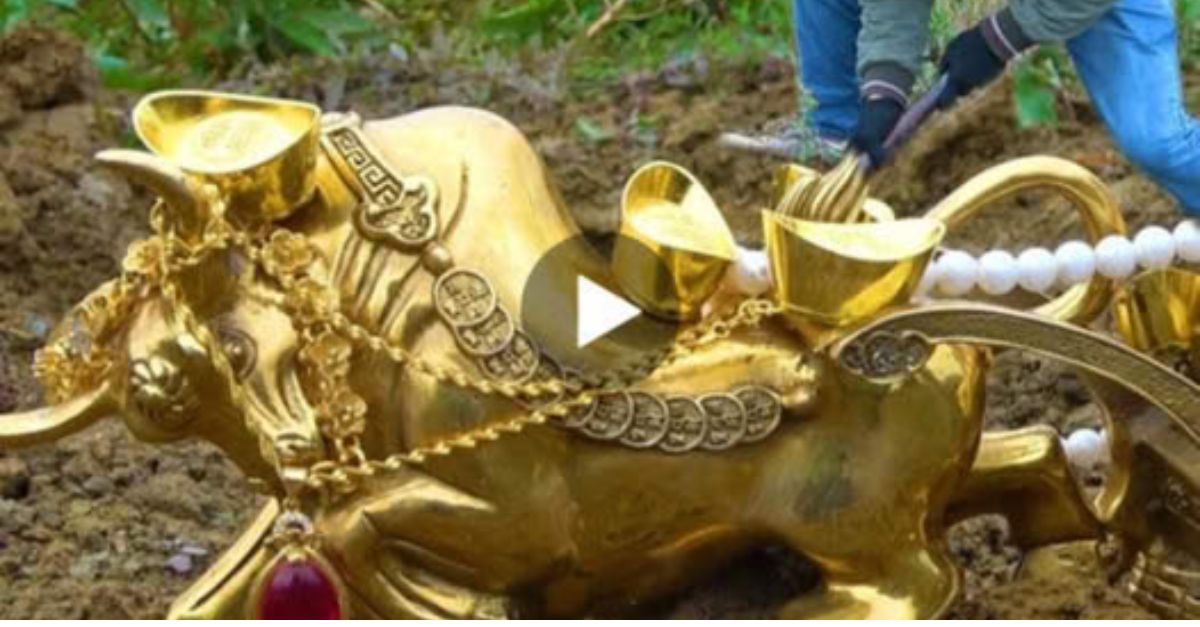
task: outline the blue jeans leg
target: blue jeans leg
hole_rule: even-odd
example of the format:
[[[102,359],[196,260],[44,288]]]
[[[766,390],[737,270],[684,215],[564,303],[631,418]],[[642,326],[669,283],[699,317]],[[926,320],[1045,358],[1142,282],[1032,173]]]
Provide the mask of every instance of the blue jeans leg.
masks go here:
[[[1068,49],[1095,107],[1125,154],[1178,200],[1186,212],[1200,216],[1200,122],[1187,112],[1183,94],[1173,1],[1169,0],[1121,0],[1090,29],[1068,42]]]
[[[821,135],[834,139],[847,139],[854,133],[859,117],[859,92],[856,68],[857,52],[857,38],[860,28],[860,9],[858,0],[794,0],[794,25],[802,86],[815,101],[815,107],[808,113],[808,123]]]

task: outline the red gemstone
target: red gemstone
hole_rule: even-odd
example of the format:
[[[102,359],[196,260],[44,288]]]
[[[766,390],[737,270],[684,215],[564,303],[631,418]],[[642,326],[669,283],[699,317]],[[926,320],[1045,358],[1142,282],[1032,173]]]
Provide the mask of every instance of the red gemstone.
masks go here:
[[[267,620],[335,620],[343,618],[337,588],[321,565],[310,559],[291,560],[283,559],[278,562],[272,570],[263,589],[259,605],[259,618]]]

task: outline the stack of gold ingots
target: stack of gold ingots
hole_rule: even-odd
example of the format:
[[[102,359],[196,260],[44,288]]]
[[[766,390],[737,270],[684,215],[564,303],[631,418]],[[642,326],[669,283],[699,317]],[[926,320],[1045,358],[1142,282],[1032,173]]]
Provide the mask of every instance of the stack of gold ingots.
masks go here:
[[[95,290],[57,329],[36,363],[53,405],[0,418],[0,448],[57,440],[114,414],[144,441],[204,438],[223,450],[268,498],[262,512],[220,560],[172,605],[172,616],[223,618],[598,616],[621,614],[685,588],[741,553],[765,543],[785,546],[818,566],[825,581],[777,608],[782,617],[924,618],[941,616],[962,588],[944,536],[950,524],[982,513],[1004,515],[1027,557],[1021,576],[1052,576],[1106,544],[1104,568],[1131,573],[1136,598],[1164,616],[1200,616],[1200,574],[1180,567],[1180,555],[1200,556],[1200,388],[1196,384],[1200,280],[1184,268],[1155,271],[1122,283],[1096,276],[1027,311],[1000,303],[914,300],[919,281],[947,234],[997,198],[1039,185],[1058,189],[1078,206],[1091,240],[1125,232],[1118,208],[1097,177],[1063,159],[1033,157],[999,165],[967,183],[922,217],[901,219],[869,193],[856,160],[823,174],[786,167],[762,217],[770,276],[750,289],[736,278],[754,252],[739,248],[712,198],[692,175],[672,164],[652,163],[635,172],[623,195],[621,240],[609,261],[584,244],[525,137],[490,114],[455,107],[365,123],[353,114],[325,114],[305,103],[200,92],[168,92],[147,97],[134,111],[135,126],[150,152],[106,151],[99,159],[157,192],[151,237],[132,246],[121,276]],[[574,371],[608,364],[559,364],[518,327],[521,287],[537,259],[567,241],[564,277],[588,271],[654,316],[686,322],[667,357],[648,373]],[[1034,351],[1079,370],[1105,410],[1107,477],[1098,493],[1081,490],[1059,434],[1046,427],[984,432],[985,375],[993,350]],[[1117,335],[1087,327],[1108,311],[1116,313]]]

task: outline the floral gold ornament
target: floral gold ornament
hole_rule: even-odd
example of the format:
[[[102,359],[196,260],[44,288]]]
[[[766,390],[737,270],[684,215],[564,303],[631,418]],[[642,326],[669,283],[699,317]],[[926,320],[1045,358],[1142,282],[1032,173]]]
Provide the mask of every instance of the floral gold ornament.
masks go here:
[[[1057,190],[1078,208],[1090,243],[1125,231],[1117,208],[1095,176],[1064,160],[1041,156],[1002,164],[964,185],[923,217],[897,221],[852,168],[782,176],[764,219],[774,290],[748,298],[716,280],[745,260],[698,181],[676,166],[657,165],[631,182],[627,213],[653,212],[653,224],[689,224],[692,232],[628,223],[663,260],[687,261],[654,278],[671,290],[643,292],[659,314],[688,321],[653,366],[621,366],[602,354],[562,365],[518,325],[524,279],[549,248],[568,241],[562,289],[580,273],[625,288],[642,263],[610,263],[581,240],[534,150],[518,131],[492,114],[461,108],[433,108],[382,122],[320,112],[305,103],[202,92],[153,94],[135,109],[135,124],[153,152],[105,151],[100,161],[155,191],[151,238],[134,248],[119,277],[99,289],[57,328],[36,362],[51,406],[0,417],[0,448],[54,441],[114,414],[139,438],[154,443],[196,437],[213,443],[268,495],[266,506],[237,542],[170,607],[175,618],[461,618],[609,616],[659,601],[744,551],[769,541],[815,563],[824,582],[778,608],[784,617],[929,618],[943,614],[962,586],[945,539],[946,526],[982,512],[1007,516],[1015,540],[1029,549],[1115,538],[1127,549],[1113,565],[1134,573],[1140,598],[1155,611],[1188,616],[1184,586],[1192,575],[1162,558],[1173,551],[1200,554],[1195,536],[1183,533],[1200,495],[1200,386],[1157,360],[1150,339],[1196,350],[1176,287],[1131,288],[1122,340],[1087,327],[1124,287],[1098,274],[1029,311],[972,302],[924,303],[917,289],[944,236],[993,200],[1036,184]],[[1078,487],[1059,436],[1044,428],[984,433],[982,417],[989,352],[997,347],[1038,352],[1085,372],[1106,409],[1104,432],[1114,460],[1103,488],[1092,498]],[[1174,504],[1158,515],[1149,502]]]
[[[288,231],[281,230],[273,232],[264,249],[262,262],[265,270],[273,275],[281,277],[292,277],[300,274],[308,268],[316,259],[316,252],[307,239],[301,235]]]

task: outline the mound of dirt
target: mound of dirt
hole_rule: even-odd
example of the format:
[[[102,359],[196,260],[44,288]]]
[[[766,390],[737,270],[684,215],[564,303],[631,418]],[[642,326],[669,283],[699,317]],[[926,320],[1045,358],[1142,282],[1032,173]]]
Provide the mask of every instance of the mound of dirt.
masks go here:
[[[752,128],[793,112],[797,101],[790,65],[775,61],[759,67],[719,70],[693,58],[582,98],[565,96],[556,85],[551,63],[466,70],[436,55],[414,54],[335,62],[308,60],[262,68],[226,87],[310,99],[331,110],[353,107],[366,117],[386,117],[424,106],[453,103],[485,106],[513,120],[539,148],[584,229],[597,234],[612,232],[624,179],[642,162],[659,157],[683,164],[710,187],[742,242],[761,242],[758,210],[766,201],[774,162],[720,151],[714,140],[722,130]],[[257,500],[233,467],[208,446],[193,444],[150,447],[133,441],[115,420],[36,450],[0,453],[0,579],[7,583],[0,618],[154,617],[232,541],[240,525],[255,512]],[[52,324],[70,305],[117,271],[126,243],[143,232],[150,198],[93,166],[90,154],[122,143],[128,100],[100,91],[79,46],[51,32],[29,30],[0,42],[0,256],[0,405],[34,406],[40,398],[27,366]],[[1132,224],[1174,221],[1175,208],[1117,154],[1085,104],[1066,103],[1066,122],[1057,130],[1016,131],[1007,88],[1001,85],[939,120],[873,182],[878,194],[906,214],[919,213],[985,167],[1022,155],[1049,152],[1082,162],[1110,183]],[[1020,558],[1001,520],[984,518],[963,523],[952,536],[953,551],[968,573],[964,596],[952,612],[959,617],[1071,617],[1147,615],[1086,562],[1053,582],[1014,578]],[[989,377],[988,422],[995,428],[1045,422],[1063,428],[1091,421],[1095,409],[1075,378],[1047,362],[1023,355],[1001,354]],[[814,583],[812,568],[766,549],[733,566],[723,576],[653,614],[682,617],[758,617]],[[953,244],[973,250],[1059,241],[1077,230],[1076,219],[1060,200],[1034,192],[1010,199],[954,235]]]
[[[152,447],[135,442],[115,420],[46,447],[15,453],[0,451],[0,576],[1,618],[161,618],[168,603],[224,548],[244,519],[254,513],[254,501],[239,474],[213,450],[203,445]],[[62,312],[116,273],[128,242],[144,233],[151,198],[97,167],[91,158],[96,151],[119,145],[126,107],[98,92],[95,73],[78,42],[48,30],[21,30],[0,41],[0,353],[0,412],[38,404],[41,394],[28,368],[34,352]]]

